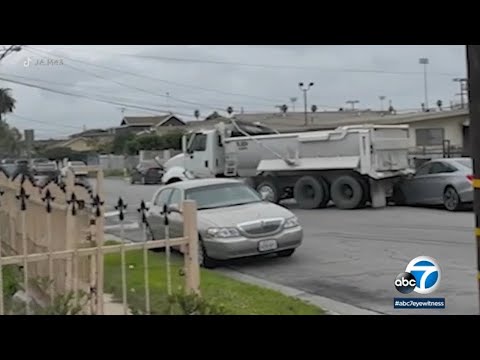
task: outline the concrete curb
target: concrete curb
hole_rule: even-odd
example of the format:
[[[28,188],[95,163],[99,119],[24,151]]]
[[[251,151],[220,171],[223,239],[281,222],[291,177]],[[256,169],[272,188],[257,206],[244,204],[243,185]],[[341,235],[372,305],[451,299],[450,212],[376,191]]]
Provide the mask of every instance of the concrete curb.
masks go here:
[[[226,268],[216,270],[219,272],[234,279],[280,292],[285,295],[302,300],[325,310],[328,315],[381,315],[381,313],[376,312],[360,308],[328,298],[308,293],[304,291],[290,287],[278,284],[242,273],[232,269]]]

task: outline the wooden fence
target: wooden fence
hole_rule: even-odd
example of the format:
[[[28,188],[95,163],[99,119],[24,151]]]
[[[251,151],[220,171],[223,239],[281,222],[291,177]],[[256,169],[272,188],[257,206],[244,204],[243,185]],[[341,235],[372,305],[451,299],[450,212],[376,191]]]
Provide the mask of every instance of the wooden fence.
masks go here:
[[[165,247],[169,256],[171,247],[178,246],[182,248],[185,261],[185,288],[187,292],[199,293],[198,238],[196,224],[196,203],[184,202],[182,209],[184,220],[184,237],[175,239],[154,240],[128,244],[123,241],[115,245],[105,245],[104,225],[105,221],[105,205],[103,199],[103,173],[101,169],[89,168],[89,172],[96,172],[96,177],[92,185],[76,183],[74,174],[69,172],[63,182],[51,181],[42,185],[37,184],[34,179],[22,175],[13,180],[0,170],[0,316],[10,311],[5,307],[4,280],[3,271],[6,266],[13,266],[21,271],[22,277],[21,286],[27,298],[34,298],[36,302],[47,306],[52,304],[57,296],[71,293],[75,295],[75,303],[78,304],[80,294],[88,294],[84,313],[104,315],[104,254],[121,253],[121,261],[124,313],[128,314],[128,308],[125,253],[132,250],[143,250],[146,312],[150,313],[148,250]],[[145,235],[149,229],[145,214],[147,210],[143,203],[142,207],[138,209]],[[24,310],[27,314],[32,313],[27,301]],[[46,279],[46,287],[39,284],[39,279]]]

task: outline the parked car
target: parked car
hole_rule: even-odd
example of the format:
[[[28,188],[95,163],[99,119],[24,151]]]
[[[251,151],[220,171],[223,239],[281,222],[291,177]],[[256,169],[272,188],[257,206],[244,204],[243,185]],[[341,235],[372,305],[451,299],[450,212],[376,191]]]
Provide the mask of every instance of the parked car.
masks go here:
[[[17,168],[17,166],[13,163],[4,163],[0,164],[0,169],[1,169],[10,177],[12,177],[14,174]]]
[[[151,231],[150,236],[156,239],[164,239],[164,220],[161,213],[165,204],[171,212],[169,216],[170,224],[170,236],[175,237],[183,237],[183,218],[180,212],[183,200],[193,200],[197,203],[199,242],[199,261],[201,265],[207,268],[215,267],[220,260],[225,260],[269,254],[276,254],[282,257],[290,257],[301,244],[303,239],[303,230],[296,216],[286,208],[263,200],[259,193],[241,181],[229,179],[200,179],[174,183],[160,188],[153,197],[147,216]]]
[[[141,163],[132,170],[131,177],[131,184],[139,183],[144,184],[161,184],[162,178],[164,174],[164,169],[157,164],[147,163]]]
[[[414,205],[443,205],[448,211],[455,211],[473,203],[473,189],[472,182],[473,178],[472,161],[470,158],[452,158],[448,159],[439,159],[430,161],[424,164],[417,170],[415,174],[408,177],[399,182],[395,188],[394,193],[394,200],[397,204]]]
[[[45,176],[50,179],[59,177],[60,172],[55,161],[50,161],[49,159],[41,158],[32,159],[30,163],[33,175],[36,176]]]

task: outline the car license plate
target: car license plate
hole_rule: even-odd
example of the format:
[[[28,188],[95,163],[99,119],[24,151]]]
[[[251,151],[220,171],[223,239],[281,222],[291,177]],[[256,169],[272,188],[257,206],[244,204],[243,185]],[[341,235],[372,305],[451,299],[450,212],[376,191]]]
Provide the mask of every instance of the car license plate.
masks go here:
[[[261,252],[274,250],[278,248],[278,245],[276,240],[263,240],[258,243],[258,250]]]

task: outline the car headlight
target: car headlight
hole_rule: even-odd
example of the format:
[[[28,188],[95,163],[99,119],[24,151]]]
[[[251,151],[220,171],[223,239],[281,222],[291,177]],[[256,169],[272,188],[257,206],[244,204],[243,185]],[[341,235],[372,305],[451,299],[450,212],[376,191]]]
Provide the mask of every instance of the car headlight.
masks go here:
[[[207,234],[212,237],[219,238],[224,238],[239,237],[240,235],[239,231],[235,228],[210,228],[207,230]]]
[[[293,217],[286,220],[284,224],[284,228],[289,229],[287,228],[292,228],[300,225],[297,217]]]

